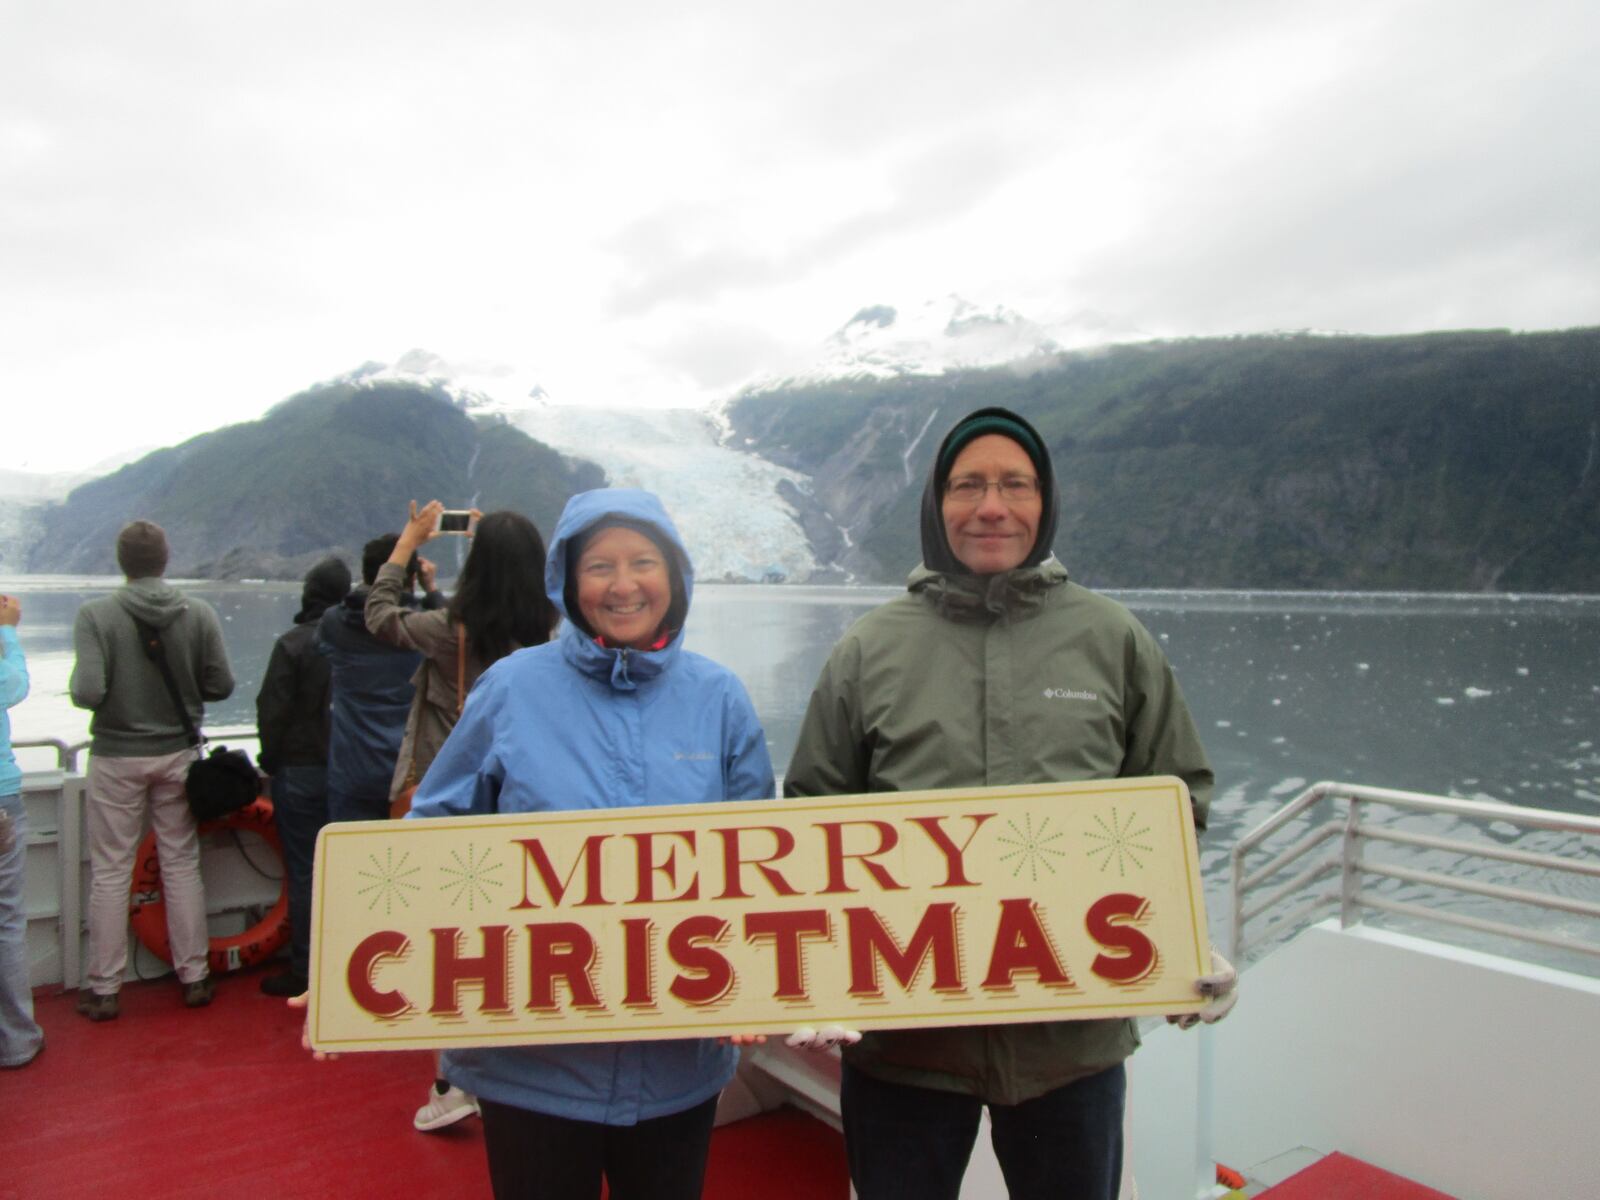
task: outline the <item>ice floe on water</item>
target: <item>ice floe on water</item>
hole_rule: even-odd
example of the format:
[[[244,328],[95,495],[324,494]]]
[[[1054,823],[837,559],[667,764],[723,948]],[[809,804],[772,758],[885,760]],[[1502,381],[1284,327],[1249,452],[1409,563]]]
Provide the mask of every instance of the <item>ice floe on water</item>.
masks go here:
[[[1475,699],[1491,696],[1495,693],[1491,690],[1473,686],[1469,686],[1464,689],[1464,693],[1468,698]]]

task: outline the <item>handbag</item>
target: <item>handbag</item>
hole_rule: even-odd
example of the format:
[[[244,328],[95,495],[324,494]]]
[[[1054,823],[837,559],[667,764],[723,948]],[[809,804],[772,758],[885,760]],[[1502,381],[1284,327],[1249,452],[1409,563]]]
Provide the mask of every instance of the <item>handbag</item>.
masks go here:
[[[183,726],[189,745],[196,751],[196,761],[189,766],[185,781],[186,799],[196,822],[214,821],[251,803],[260,795],[261,777],[245,752],[218,745],[202,756],[205,740],[195,727],[184,705],[158,630],[137,618],[132,618],[137,628],[145,653],[158,668],[170,698]]]
[[[415,757],[415,734],[413,734],[412,754],[402,789],[390,800],[389,819],[401,819],[410,811],[415,793],[420,781],[417,776]],[[458,721],[464,706],[465,686],[465,670],[468,638],[465,625],[457,625],[458,639],[456,684],[457,690],[456,717]],[[428,673],[425,666],[423,673],[422,689],[417,698],[415,708],[419,718],[425,704]]]

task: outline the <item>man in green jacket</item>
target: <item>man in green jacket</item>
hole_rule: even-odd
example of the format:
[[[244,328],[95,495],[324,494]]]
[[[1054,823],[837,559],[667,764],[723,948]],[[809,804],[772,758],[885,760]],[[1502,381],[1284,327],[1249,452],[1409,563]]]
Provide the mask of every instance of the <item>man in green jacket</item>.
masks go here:
[[[157,632],[190,725],[201,728],[205,702],[225,700],[235,687],[218,617],[206,602],[186,596],[163,579],[170,552],[164,531],[155,523],[134,520],[120,531],[115,552],[127,583],[112,594],[83,604],[74,623],[75,662],[69,686],[74,705],[93,711],[85,816],[91,879],[88,916],[89,950],[77,1011],[94,1022],[113,1019],[119,1014],[119,991],[126,965],[129,886],[146,817],[155,834],[174,966],[188,1007],[209,1005],[215,987],[208,968],[209,939],[196,824],[186,803],[185,776],[197,754],[158,666],[147,653],[139,624]]]
[[[1203,828],[1214,777],[1173,672],[1154,637],[1125,608],[1074,583],[1051,552],[1059,502],[1049,455],[1037,431],[1017,414],[991,407],[959,421],[941,445],[922,499],[922,564],[910,577],[907,593],[858,620],[835,647],[816,684],[785,781],[786,795],[804,796],[1175,775],[1191,790],[1196,826]],[[844,1050],[841,1102],[852,1181],[861,1200],[938,1200],[957,1197],[985,1104],[990,1109],[994,1149],[1012,1196],[1115,1200],[1121,1174],[1125,1060],[1139,1044],[1133,1020],[1096,1020],[871,1032]]]

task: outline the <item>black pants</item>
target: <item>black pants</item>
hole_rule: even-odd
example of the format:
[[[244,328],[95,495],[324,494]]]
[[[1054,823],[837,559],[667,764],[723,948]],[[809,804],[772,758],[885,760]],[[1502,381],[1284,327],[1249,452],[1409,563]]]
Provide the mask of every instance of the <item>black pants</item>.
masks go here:
[[[881,1081],[846,1065],[842,1076],[841,1105],[851,1178],[861,1200],[956,1200],[975,1140],[984,1103],[973,1096]],[[1119,1190],[1123,1154],[1122,1122],[1125,1099],[1125,1073],[1122,1064],[1017,1105],[989,1105],[992,1143],[1012,1200],[1115,1200]]]
[[[716,1095],[694,1108],[623,1127],[545,1115],[479,1098],[494,1200],[599,1200],[603,1174],[612,1200],[699,1200],[717,1104]]]

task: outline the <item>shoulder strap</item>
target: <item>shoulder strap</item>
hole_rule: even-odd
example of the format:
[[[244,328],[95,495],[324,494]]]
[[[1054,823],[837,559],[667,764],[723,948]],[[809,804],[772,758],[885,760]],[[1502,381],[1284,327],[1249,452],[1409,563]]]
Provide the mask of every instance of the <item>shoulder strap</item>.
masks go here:
[[[456,678],[457,696],[456,713],[458,720],[463,710],[466,688],[465,682],[468,636],[466,626],[462,623],[457,623],[458,637],[457,674]]]
[[[182,724],[189,744],[193,747],[200,746],[202,739],[189,715],[183,702],[174,676],[166,655],[159,631],[130,613],[130,618],[135,625],[146,654],[158,667],[169,696]]]

